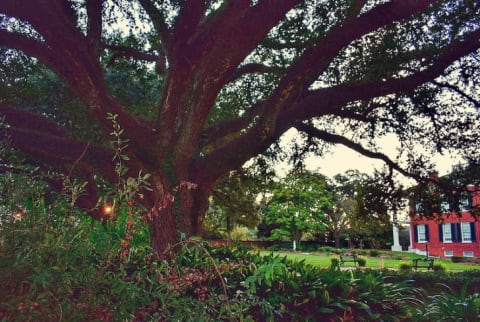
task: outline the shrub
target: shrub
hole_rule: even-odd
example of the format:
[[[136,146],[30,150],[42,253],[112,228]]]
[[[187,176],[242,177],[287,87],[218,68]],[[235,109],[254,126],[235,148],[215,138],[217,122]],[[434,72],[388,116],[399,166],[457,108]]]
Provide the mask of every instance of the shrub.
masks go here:
[[[449,287],[445,285],[441,285],[446,290],[443,292],[435,295],[429,296],[422,307],[415,310],[412,318],[417,321],[478,321],[480,317],[480,293],[468,294],[467,291],[467,287],[468,283],[465,283],[458,294]]]
[[[302,242],[297,245],[297,250],[305,252],[314,252],[318,249],[317,245],[309,243]]]
[[[379,251],[375,249],[371,249],[369,252],[370,256],[373,257],[377,257],[381,254],[380,253]]]
[[[267,246],[267,250],[274,251],[279,251],[281,249],[281,245],[277,244],[274,244],[272,245],[268,247]]]
[[[323,247],[319,247],[318,250],[320,252],[324,252],[328,254],[332,253],[336,254],[340,254],[344,252],[344,250],[342,249],[329,246],[321,246]]]
[[[363,249],[361,249],[357,251],[358,254],[364,256],[366,256],[368,253],[368,251]]]
[[[396,283],[386,282],[387,278],[382,272],[357,270],[353,271],[340,271],[337,266],[332,265],[327,269],[321,269],[299,262],[290,262],[284,258],[275,257],[271,255],[257,261],[258,268],[251,276],[246,279],[244,285],[248,287],[246,292],[253,296],[264,299],[271,305],[274,313],[269,317],[273,320],[291,321],[296,320],[313,320],[338,321],[345,319],[360,321],[381,320],[394,321],[394,317],[400,319],[405,316],[409,305],[416,301],[416,289],[405,282]],[[268,320],[268,316],[255,316],[260,320]]]
[[[446,272],[446,267],[441,264],[434,264],[433,269],[434,272]]]
[[[331,265],[331,267],[339,267],[340,263],[340,261],[338,257],[333,257],[330,259]]]
[[[465,262],[466,260],[466,258],[459,256],[452,256],[451,259],[452,263],[458,263]]]
[[[358,261],[358,265],[361,267],[365,267],[366,265],[366,259],[362,257],[360,257],[356,260]]]
[[[328,254],[333,253],[335,252],[335,248],[330,246],[321,246],[317,249],[319,252],[323,252]]]
[[[411,264],[407,263],[401,263],[399,266],[399,271],[402,273],[407,273],[412,272],[413,268]]]

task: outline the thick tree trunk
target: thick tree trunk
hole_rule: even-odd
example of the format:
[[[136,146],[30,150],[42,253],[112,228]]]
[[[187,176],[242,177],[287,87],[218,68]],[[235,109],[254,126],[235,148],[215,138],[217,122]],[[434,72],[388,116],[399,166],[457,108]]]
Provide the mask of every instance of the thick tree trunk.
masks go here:
[[[152,192],[155,201],[154,205],[147,214],[147,219],[149,220],[153,247],[159,256],[163,256],[166,250],[173,246],[183,238],[201,235],[202,222],[208,208],[208,199],[212,185],[208,184],[199,185],[192,181],[178,180],[176,184],[168,184],[157,176],[155,188]],[[164,182],[160,186],[159,182]]]
[[[339,231],[335,231],[334,233],[335,245],[336,248],[340,248],[340,233]]]

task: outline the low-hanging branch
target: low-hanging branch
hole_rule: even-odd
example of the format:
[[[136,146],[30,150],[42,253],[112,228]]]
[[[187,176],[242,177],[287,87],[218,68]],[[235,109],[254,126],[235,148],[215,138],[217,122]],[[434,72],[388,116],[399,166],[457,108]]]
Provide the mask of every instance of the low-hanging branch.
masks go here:
[[[415,174],[408,171],[404,169],[399,165],[383,153],[377,152],[372,151],[365,148],[360,144],[352,141],[343,136],[335,134],[330,133],[326,131],[318,129],[311,125],[299,122],[295,124],[295,128],[300,131],[305,133],[311,136],[330,143],[343,145],[369,158],[376,159],[383,161],[390,169],[394,169],[403,175],[408,177],[420,180],[424,179]]]

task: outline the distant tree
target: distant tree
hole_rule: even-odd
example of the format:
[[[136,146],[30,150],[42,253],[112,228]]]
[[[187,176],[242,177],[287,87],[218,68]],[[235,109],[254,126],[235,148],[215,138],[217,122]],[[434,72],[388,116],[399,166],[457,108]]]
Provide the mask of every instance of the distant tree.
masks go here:
[[[362,245],[367,241],[372,247],[377,248],[381,245],[385,245],[391,238],[392,224],[392,214],[405,207],[405,203],[402,187],[398,188],[393,184],[392,179],[388,174],[376,172],[372,176],[366,175],[362,175],[355,180],[355,207],[353,212],[350,217],[350,222],[352,233],[355,237],[359,239]]]
[[[409,199],[411,208],[411,213],[419,214],[428,218],[433,218],[439,214],[446,213],[456,213],[460,215],[462,211],[469,210],[471,214],[480,219],[480,208],[473,207],[473,198],[475,194],[480,188],[480,162],[469,162],[471,163],[455,166],[449,174],[440,177],[435,172],[431,176],[431,180],[427,182],[421,182],[413,187],[408,189],[406,193]]]
[[[96,206],[100,193],[95,184],[99,177],[114,184],[119,180],[112,161],[117,149],[110,144],[112,128],[110,115],[116,115],[123,139],[129,142],[123,151],[129,159],[127,177],[136,178],[140,171],[151,175],[148,180],[152,188],[138,200],[147,210],[153,246],[159,253],[183,236],[199,235],[211,193],[217,181],[259,154],[272,152],[283,134],[294,127],[302,137],[295,141],[293,157],[297,162],[310,153],[321,153],[328,144],[342,144],[367,156],[384,161],[388,167],[407,175],[423,178],[428,171],[417,148],[423,146],[427,153],[453,148],[467,157],[478,157],[480,149],[478,140],[480,3],[472,0],[371,0],[260,0],[256,1],[172,0],[94,0],[80,1],[58,0],[1,0],[0,5],[0,113],[5,116],[13,147],[28,156],[27,161],[47,171],[55,171],[87,182],[86,193],[76,203],[97,218],[101,215]],[[387,157],[376,149],[374,140],[388,134],[398,137],[400,156]]]
[[[345,174],[336,175],[333,179],[332,192],[333,190],[333,201],[334,205],[331,212],[327,212],[328,223],[327,228],[329,233],[333,238],[335,242],[335,247],[341,247],[341,235],[349,232],[350,228],[350,219],[355,210],[356,202],[355,197],[356,191],[354,182],[349,179],[349,174],[355,173],[358,177],[358,170],[357,172],[350,170]]]
[[[279,240],[291,240],[299,244],[304,234],[309,233],[313,234],[325,231],[326,225],[326,212],[332,211],[332,195],[328,188],[325,176],[303,170],[294,170],[279,182],[276,185],[269,200],[264,208],[264,218],[265,226],[273,227],[270,231],[270,239]]]
[[[209,209],[206,216],[204,224],[204,228],[206,232],[214,235],[217,232],[224,232],[226,236],[230,236],[231,231],[237,226],[252,228],[256,227],[260,221],[260,204],[257,200],[267,183],[268,177],[263,176],[253,165],[236,171],[232,171],[229,175],[219,181],[212,192]]]

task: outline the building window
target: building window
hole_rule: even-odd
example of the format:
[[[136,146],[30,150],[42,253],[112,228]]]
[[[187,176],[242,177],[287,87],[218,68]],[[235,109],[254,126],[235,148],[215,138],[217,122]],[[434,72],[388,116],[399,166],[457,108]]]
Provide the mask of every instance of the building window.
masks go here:
[[[463,254],[464,257],[474,257],[473,251],[464,251]]]
[[[452,226],[451,224],[441,224],[440,227],[440,233],[441,241],[445,243],[450,243],[453,241]]]
[[[470,196],[466,197],[464,197],[459,200],[459,210],[462,211],[467,211],[471,209],[472,209],[472,197]]]
[[[442,201],[441,204],[441,209],[442,213],[447,213],[451,211],[451,207],[449,203],[450,202],[444,201]]]
[[[429,233],[428,226],[423,224],[421,225],[416,225],[415,236],[416,241],[420,243],[424,243],[429,241]]]
[[[445,251],[444,252],[444,256],[447,257],[452,257],[453,255],[453,250],[447,250]]]
[[[451,241],[461,243],[471,243],[476,241],[475,224],[474,222],[465,222],[459,223],[450,224],[451,228]],[[444,225],[440,225],[440,239],[444,238],[443,231],[446,229]]]
[[[472,228],[470,223],[468,222],[464,223],[461,223],[461,241],[464,243],[471,243],[472,241]]]
[[[415,204],[415,212],[418,214],[423,213],[424,210],[423,207],[422,203],[419,202]]]

